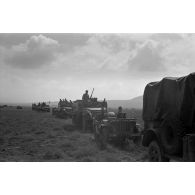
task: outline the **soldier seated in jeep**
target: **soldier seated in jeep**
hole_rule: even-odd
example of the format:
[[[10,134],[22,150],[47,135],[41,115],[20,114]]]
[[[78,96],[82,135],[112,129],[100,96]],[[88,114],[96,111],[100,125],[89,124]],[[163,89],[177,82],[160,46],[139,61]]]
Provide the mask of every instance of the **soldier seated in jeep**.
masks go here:
[[[118,109],[117,118],[126,118],[126,113],[123,113],[123,112],[121,105]]]

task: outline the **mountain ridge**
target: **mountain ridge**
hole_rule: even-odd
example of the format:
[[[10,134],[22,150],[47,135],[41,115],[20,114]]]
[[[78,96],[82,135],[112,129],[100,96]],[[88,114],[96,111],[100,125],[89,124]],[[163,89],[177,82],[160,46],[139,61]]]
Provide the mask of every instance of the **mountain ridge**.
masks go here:
[[[127,100],[107,100],[108,106],[110,108],[118,108],[120,106],[124,107],[122,108],[126,108],[130,109],[133,108],[138,109],[142,109],[143,105],[143,96],[138,96],[131,99]],[[23,106],[30,106],[33,104],[29,103],[0,103],[0,105],[6,104],[10,106],[22,105]],[[46,102],[50,104],[51,107],[53,107],[57,106],[58,102],[59,101],[51,101],[50,103],[48,102]]]
[[[120,106],[124,107],[122,108],[126,108],[130,109],[133,108],[138,109],[142,109],[143,105],[143,96],[138,96],[131,99],[127,100],[107,100],[108,104],[108,107],[113,108],[118,108]]]

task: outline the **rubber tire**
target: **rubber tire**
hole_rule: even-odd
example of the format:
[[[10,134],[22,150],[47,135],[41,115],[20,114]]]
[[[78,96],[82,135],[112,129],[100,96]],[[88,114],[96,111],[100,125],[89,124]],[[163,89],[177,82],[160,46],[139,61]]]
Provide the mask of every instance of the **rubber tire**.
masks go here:
[[[97,146],[98,146],[99,149],[100,147],[100,139],[99,132],[98,134],[95,130],[94,135],[95,141]]]
[[[108,133],[107,135],[107,130],[104,126],[102,129],[101,128],[97,134],[96,130],[94,134],[95,134],[95,140],[97,145],[99,149],[104,150],[107,148],[107,137]]]
[[[125,136],[118,136],[111,142],[115,143],[113,144],[119,147],[119,148],[124,149],[126,146],[127,145],[126,138]]]
[[[93,132],[93,119],[89,112],[85,112],[87,113],[83,113],[82,118],[82,128],[83,132]]]
[[[162,151],[160,146],[156,140],[153,140],[149,145],[148,149],[148,153],[149,161],[152,162],[168,162],[169,160],[169,159],[163,156]]]
[[[75,125],[76,125],[76,115],[73,115],[72,118],[72,124]]]
[[[138,136],[133,138],[133,143],[136,145],[141,145],[142,140],[141,135],[139,138]]]
[[[83,117],[82,122],[82,130],[83,132],[87,132],[87,121],[85,117],[86,116],[81,116]]]
[[[100,138],[100,148],[102,149],[106,149],[107,147],[107,138],[108,134],[107,136],[108,131],[107,133],[107,129],[108,128],[104,127],[101,129]]]
[[[180,125],[179,124],[175,124],[173,127],[172,123],[168,122],[164,122],[163,126],[160,128],[160,132],[161,142],[165,152],[168,154],[172,155],[181,153],[182,151],[182,140],[180,136],[182,132],[182,129]]]

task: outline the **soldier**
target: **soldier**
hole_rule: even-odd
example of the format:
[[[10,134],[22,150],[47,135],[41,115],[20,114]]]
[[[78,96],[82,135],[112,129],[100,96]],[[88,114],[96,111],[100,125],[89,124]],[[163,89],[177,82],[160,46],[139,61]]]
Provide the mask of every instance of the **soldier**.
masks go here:
[[[89,97],[88,90],[86,90],[85,93],[84,95],[83,93],[82,100],[87,101],[89,100]]]
[[[123,112],[121,105],[118,109],[117,118],[126,118],[126,113],[123,113]]]
[[[107,103],[105,97],[103,101],[103,106],[106,107],[107,107]]]

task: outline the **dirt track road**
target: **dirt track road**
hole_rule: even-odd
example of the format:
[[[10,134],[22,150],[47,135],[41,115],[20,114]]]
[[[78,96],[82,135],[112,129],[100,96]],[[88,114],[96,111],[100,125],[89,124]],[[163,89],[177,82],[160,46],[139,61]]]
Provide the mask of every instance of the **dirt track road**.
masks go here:
[[[110,145],[107,149],[102,151],[98,149],[94,141],[92,134],[82,133],[76,129],[71,124],[71,120],[66,120],[54,118],[50,113],[44,113],[33,111],[31,111],[31,108],[25,108],[19,111],[15,107],[11,108],[4,108],[0,110],[0,161],[39,161],[37,162],[44,161],[85,161],[113,162],[122,161],[147,161],[145,149],[140,146],[136,146],[133,144],[125,151],[119,149]]]

